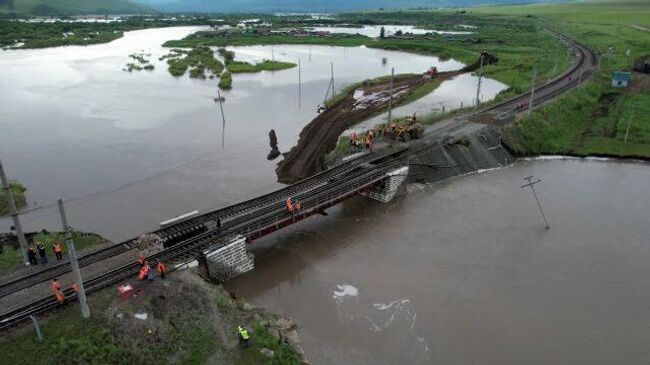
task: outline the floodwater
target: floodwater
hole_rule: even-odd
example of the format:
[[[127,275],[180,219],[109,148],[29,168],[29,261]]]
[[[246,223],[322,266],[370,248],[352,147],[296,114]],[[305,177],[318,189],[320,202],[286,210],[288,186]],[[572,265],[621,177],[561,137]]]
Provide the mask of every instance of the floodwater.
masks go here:
[[[647,364],[650,357],[650,224],[649,164],[585,160],[520,161],[509,167],[454,179],[430,186],[412,185],[407,194],[386,205],[359,196],[328,211],[328,217],[317,216],[255,243],[256,270],[232,281],[227,288],[251,302],[291,317],[297,321],[307,357],[315,364]],[[530,192],[519,187],[527,174],[543,179],[536,188],[552,228],[547,231]]]
[[[434,113],[440,113],[447,112],[469,106],[475,105],[476,95],[476,91],[479,77],[474,74],[466,73],[457,76],[450,80],[443,81],[434,91],[417,100],[405,105],[395,108],[392,113],[392,117],[397,117],[416,114],[422,116]],[[496,97],[499,93],[508,89],[507,85],[492,79],[482,78],[479,98],[480,102],[491,100]],[[359,132],[387,122],[388,118],[388,112],[385,112],[356,125],[348,130],[346,133],[353,131]]]
[[[268,132],[273,128],[277,133],[280,151],[285,152],[294,145],[301,130],[316,115],[316,106],[323,102],[330,79],[330,64],[333,63],[336,90],[361,80],[389,74],[392,66],[398,73],[421,72],[434,65],[441,71],[460,69],[464,64],[453,60],[443,61],[434,57],[360,47],[351,48],[322,46],[270,46],[232,47],[238,59],[252,61],[272,58],[300,63],[301,84],[298,88],[298,68],[274,72],[233,75],[233,90],[224,92],[225,135],[218,103],[214,102],[218,80],[199,80],[169,75],[165,62],[157,59],[168,51],[160,46],[165,40],[178,39],[206,27],[174,27],[127,32],[123,38],[106,44],[0,52],[0,154],[9,176],[22,182],[28,189],[28,202],[33,211],[25,214],[23,222],[27,230],[59,228],[58,212],[52,205],[61,196],[66,202],[69,219],[74,228],[97,232],[113,240],[123,240],[156,228],[159,222],[190,211],[214,209],[279,188],[274,170],[278,161],[266,161],[269,148]],[[147,54],[156,70],[127,73],[121,70],[131,60],[127,55],[141,52]],[[7,230],[12,223],[7,218],[0,220],[0,230]]]
[[[385,36],[390,36],[395,34],[400,29],[403,33],[420,34],[434,33],[438,34],[463,35],[474,34],[470,31],[444,31],[429,29],[417,28],[413,26],[403,25],[365,25],[361,27],[314,27],[314,31],[328,31],[332,33],[359,34],[364,36],[376,38],[380,36],[381,27],[384,27],[385,32]]]

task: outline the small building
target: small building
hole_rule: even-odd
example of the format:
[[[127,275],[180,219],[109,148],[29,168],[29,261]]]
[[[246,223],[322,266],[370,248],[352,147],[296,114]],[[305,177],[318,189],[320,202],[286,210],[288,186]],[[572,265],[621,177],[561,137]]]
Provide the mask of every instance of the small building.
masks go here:
[[[615,71],[612,75],[612,86],[614,87],[623,88],[627,87],[629,82],[631,79],[631,74],[630,72],[620,71]]]

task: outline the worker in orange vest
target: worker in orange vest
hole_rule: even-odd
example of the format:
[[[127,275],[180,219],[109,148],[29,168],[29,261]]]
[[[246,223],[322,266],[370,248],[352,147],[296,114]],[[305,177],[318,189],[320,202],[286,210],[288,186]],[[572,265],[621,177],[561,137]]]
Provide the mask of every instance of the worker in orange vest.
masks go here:
[[[156,267],[156,269],[161,278],[161,279],[165,279],[166,269],[166,267],[162,261],[159,261]]]
[[[53,247],[53,251],[56,257],[57,261],[61,261],[63,259],[62,254],[62,247],[61,243],[57,240],[56,240],[54,245],[51,247]]]
[[[145,261],[142,255],[139,255],[137,260],[141,268],[144,266],[145,262]]]
[[[143,280],[147,279],[150,269],[150,267],[147,261],[144,261],[144,263],[141,268],[139,273],[138,278],[141,280]]]
[[[286,201],[286,207],[288,212],[292,213],[293,211],[293,206],[291,197],[289,197]]]
[[[77,282],[73,282],[72,286],[71,284],[71,289],[76,293],[78,293],[78,287],[76,283]]]
[[[61,286],[59,283],[57,278],[53,278],[51,285],[51,288],[58,302],[63,303],[65,299],[63,294],[61,291]]]

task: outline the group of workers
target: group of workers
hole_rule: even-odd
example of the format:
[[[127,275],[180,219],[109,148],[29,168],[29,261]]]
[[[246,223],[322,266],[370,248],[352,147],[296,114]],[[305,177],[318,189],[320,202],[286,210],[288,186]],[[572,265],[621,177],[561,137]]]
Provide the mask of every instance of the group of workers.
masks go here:
[[[153,281],[155,277],[154,271],[151,267],[148,261],[143,258],[145,257],[139,256],[138,258],[138,262],[140,266],[140,270],[138,276],[139,280],[144,280]],[[162,261],[159,261],[156,265],[156,270],[161,279],[165,279],[166,267]]]
[[[382,136],[377,128],[358,134],[354,130],[349,137],[350,141],[350,146],[358,151],[362,151],[364,147],[371,152],[374,142],[379,140]]]
[[[40,259],[41,264],[44,265],[48,263],[47,253],[44,245],[40,242],[36,242],[36,249],[33,245],[28,247],[27,252],[28,257],[28,261],[30,265],[38,265],[37,254]],[[52,249],[57,261],[62,261],[63,257],[62,253],[63,247],[59,240],[55,240],[55,243],[52,245]]]
[[[64,293],[63,293],[61,284],[59,283],[57,278],[54,278],[51,283],[51,289],[56,299],[59,303],[61,303],[65,302],[65,298]],[[78,287],[76,283],[77,282],[73,282],[70,288],[74,293],[78,293]]]
[[[286,201],[286,208],[288,212],[293,213],[296,211],[299,211],[302,207],[301,203],[298,199],[295,203],[293,202],[291,197],[288,197]]]

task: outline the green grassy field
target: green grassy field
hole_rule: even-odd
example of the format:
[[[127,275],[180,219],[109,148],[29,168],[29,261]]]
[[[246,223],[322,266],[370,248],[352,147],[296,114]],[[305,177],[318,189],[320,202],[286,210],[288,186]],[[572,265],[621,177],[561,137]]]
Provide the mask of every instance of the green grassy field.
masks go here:
[[[26,189],[23,185],[17,182],[10,182],[9,184],[14,200],[17,209],[20,209],[26,206],[26,199],[25,195]],[[10,213],[7,196],[4,189],[0,189],[0,216],[8,215]]]
[[[12,270],[24,264],[21,250],[16,250],[11,247],[4,247],[0,256],[0,273]],[[73,232],[73,238],[76,250],[81,251],[101,244],[108,242],[99,235],[79,232]],[[40,232],[34,238],[34,242],[29,242],[35,246],[35,242],[39,242],[45,245],[48,256],[48,260],[55,261],[51,245],[58,239],[62,243],[66,242],[63,233],[46,233]],[[67,247],[63,244],[63,254],[67,253]]]
[[[226,68],[232,73],[252,73],[264,71],[276,71],[280,70],[289,69],[297,66],[297,64],[288,62],[277,61],[267,60],[262,60],[264,61],[253,64],[246,62],[238,61],[234,61],[226,62]]]
[[[632,59],[636,56],[650,53],[650,31],[639,29],[650,24],[650,5],[637,3],[587,3],[583,4],[572,4],[534,5],[518,7],[494,7],[473,9],[473,12],[484,14],[505,14],[516,17],[525,17],[530,15],[537,20],[562,31],[593,49],[602,56],[599,72],[584,86],[555,102],[542,108],[531,116],[520,121],[505,132],[505,140],[515,152],[522,154],[566,154],[635,157],[650,158],[650,116],[649,112],[650,86],[647,77],[639,74],[633,76],[632,86],[627,89],[617,89],[610,86],[611,73],[616,70],[629,70],[629,61],[625,51],[630,50]],[[625,136],[630,118],[632,120],[626,142]]]

